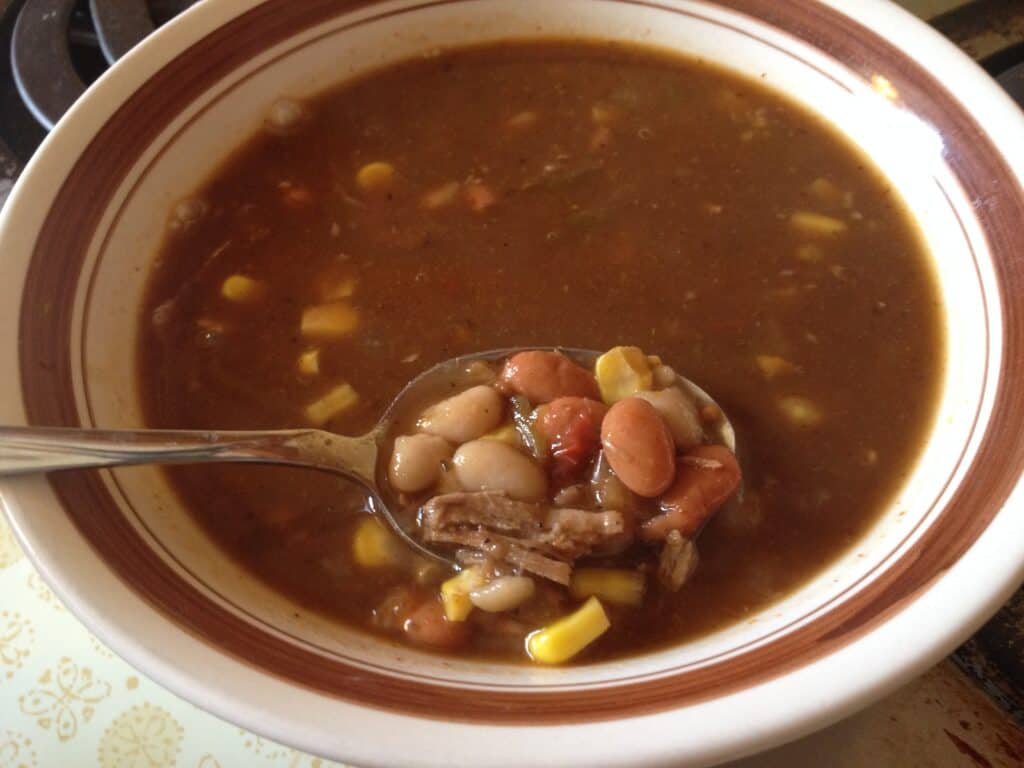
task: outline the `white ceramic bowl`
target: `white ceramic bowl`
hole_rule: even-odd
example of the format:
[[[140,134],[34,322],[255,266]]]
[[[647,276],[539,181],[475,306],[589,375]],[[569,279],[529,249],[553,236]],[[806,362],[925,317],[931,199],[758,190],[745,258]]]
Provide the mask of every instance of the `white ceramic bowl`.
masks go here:
[[[1024,119],[981,70],[921,23],[880,0],[722,0],[711,2],[660,0],[399,0],[377,3],[318,0],[207,0],[147,40],[98,82],[58,125],[22,176],[0,219],[0,416],[3,422],[135,427],[142,422],[133,368],[141,291],[171,204],[190,193],[244,137],[258,130],[269,105],[280,95],[305,97],[370,68],[451,45],[515,37],[595,37],[657,45],[721,62],[809,105],[866,149],[906,198],[936,259],[948,322],[949,358],[939,416],[919,464],[895,503],[849,554],[752,622],[727,628],[687,645],[625,660],[563,669],[533,669],[445,659],[381,643],[301,612],[222,557],[179,505],[159,471],[146,468],[5,481],[1,501],[27,552],[62,599],[98,636],[145,673],[215,714],[306,750],[364,765],[443,766],[700,765],[774,745],[839,718],[904,681],[952,649],[1004,600],[1024,575],[1024,525],[1019,484],[1024,447],[1017,437],[1024,409],[1019,377],[1024,361],[1024,225]]]

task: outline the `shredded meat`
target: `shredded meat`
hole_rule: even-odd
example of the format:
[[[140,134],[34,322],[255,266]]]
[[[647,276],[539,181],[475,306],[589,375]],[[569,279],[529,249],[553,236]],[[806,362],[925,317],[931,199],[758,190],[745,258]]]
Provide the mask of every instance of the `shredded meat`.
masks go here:
[[[695,543],[691,540],[683,537],[678,530],[672,530],[667,536],[660,556],[658,574],[659,580],[664,587],[673,591],[678,591],[689,578],[697,567],[699,557]]]
[[[491,492],[469,493],[442,494],[429,500],[421,509],[419,519],[420,530],[425,542],[452,543],[484,552],[493,559],[500,559],[559,583],[568,584],[573,561],[589,554],[596,548],[612,540],[619,540],[627,530],[623,515],[616,511],[597,512],[516,501],[504,494]]]

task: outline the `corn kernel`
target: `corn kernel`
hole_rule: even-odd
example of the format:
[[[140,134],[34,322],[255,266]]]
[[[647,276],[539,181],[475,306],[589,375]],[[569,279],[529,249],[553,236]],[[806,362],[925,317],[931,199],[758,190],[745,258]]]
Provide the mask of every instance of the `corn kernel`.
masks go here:
[[[522,448],[522,442],[516,426],[513,422],[509,422],[488,433],[483,435],[481,439],[493,440],[505,443],[516,448]]]
[[[610,405],[622,399],[651,388],[653,381],[652,370],[647,358],[638,347],[617,346],[599,357],[595,365],[595,373],[602,398],[606,404]]]
[[[823,177],[819,177],[810,184],[807,189],[808,193],[814,197],[823,204],[837,207],[842,205],[844,198],[844,193],[835,183]]]
[[[356,174],[356,182],[360,189],[370,192],[377,192],[386,191],[393,183],[395,172],[394,166],[386,162],[375,161],[362,166]]]
[[[607,125],[612,121],[614,114],[612,108],[601,104],[594,104],[591,109],[591,117],[593,122],[599,125]]]
[[[796,373],[799,369],[793,364],[781,356],[771,355],[756,355],[755,360],[756,364],[765,378],[770,380],[782,375]]]
[[[818,426],[823,420],[823,414],[818,406],[806,398],[798,396],[786,396],[779,401],[779,407],[782,412],[793,425],[800,428],[812,428]]]
[[[394,567],[400,565],[403,560],[404,551],[400,542],[380,521],[373,517],[367,516],[358,523],[352,536],[352,549],[355,562],[359,565],[366,568]]]
[[[809,211],[798,211],[791,215],[790,220],[791,226],[802,234],[810,236],[819,236],[832,237],[845,233],[848,229],[846,222],[837,218]]]
[[[611,625],[599,600],[595,597],[590,597],[580,608],[550,625],[532,633],[527,638],[527,650],[533,660],[544,664],[557,664],[569,660],[604,633]]]
[[[330,282],[325,282],[321,287],[319,293],[322,300],[326,302],[333,302],[345,299],[350,298],[354,295],[357,284],[356,278],[352,277],[346,277],[339,280]]]
[[[436,210],[447,206],[454,203],[462,185],[455,181],[451,181],[443,184],[425,193],[421,199],[421,204],[423,208],[430,210]]]
[[[797,258],[808,263],[820,263],[824,258],[825,254],[821,247],[815,244],[810,243],[801,245],[797,249]]]
[[[229,276],[224,281],[221,288],[221,295],[230,301],[242,303],[258,300],[266,294],[266,285],[258,280],[239,274]]]
[[[308,307],[302,313],[301,324],[301,330],[302,334],[309,337],[330,338],[342,337],[351,334],[359,325],[359,312],[347,302],[332,302]]]
[[[313,376],[318,374],[320,370],[319,361],[319,349],[311,349],[301,354],[298,359],[298,369],[300,373],[305,376]]]
[[[581,600],[592,596],[613,604],[636,606],[642,602],[645,588],[645,576],[637,570],[602,568],[576,568],[572,574],[570,586],[570,592],[573,597]]]
[[[521,111],[507,120],[506,125],[512,129],[522,129],[530,127],[537,122],[538,116],[536,112],[530,111]]]
[[[305,409],[305,414],[308,421],[315,425],[322,425],[341,413],[353,407],[358,403],[359,397],[355,389],[346,383],[344,383],[331,390],[321,398],[308,405]]]
[[[467,568],[442,583],[440,590],[445,616],[450,621],[462,622],[467,619],[473,608],[469,595],[472,590],[482,585],[484,580],[481,571],[477,568]]]

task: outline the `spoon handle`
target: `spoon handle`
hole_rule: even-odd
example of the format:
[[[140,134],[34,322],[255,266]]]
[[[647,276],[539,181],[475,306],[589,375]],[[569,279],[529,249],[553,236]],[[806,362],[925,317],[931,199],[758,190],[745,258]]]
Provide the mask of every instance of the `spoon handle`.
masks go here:
[[[155,463],[252,462],[303,465],[347,474],[363,482],[372,481],[377,448],[371,437],[350,438],[314,430],[221,431],[135,430],[101,430],[55,427],[4,427],[0,428],[0,477],[69,469]]]

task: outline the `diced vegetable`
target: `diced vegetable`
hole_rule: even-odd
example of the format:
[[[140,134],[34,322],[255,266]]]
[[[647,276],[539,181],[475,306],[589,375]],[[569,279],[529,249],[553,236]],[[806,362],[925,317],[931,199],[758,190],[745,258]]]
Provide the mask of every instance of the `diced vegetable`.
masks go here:
[[[538,116],[536,112],[530,111],[522,111],[511,117],[506,123],[509,128],[516,129],[523,129],[531,126],[537,122]]]
[[[547,664],[559,664],[571,659],[607,631],[611,625],[602,605],[596,597],[590,597],[580,608],[550,625],[529,635],[526,644],[528,653],[534,661]]]
[[[387,190],[392,186],[395,175],[395,167],[388,162],[375,161],[362,166],[356,174],[356,185],[365,192],[382,192]]]
[[[482,436],[481,439],[494,440],[507,444],[515,448],[522,448],[522,440],[514,422],[509,422]]]
[[[309,404],[305,409],[305,414],[308,421],[315,425],[320,426],[326,423],[341,413],[354,407],[359,402],[359,395],[351,385],[344,383],[332,389],[319,399]]]
[[[320,349],[311,349],[302,353],[298,359],[298,369],[300,373],[305,376],[313,376],[318,374],[320,370],[319,353]]]
[[[326,281],[322,284],[319,292],[321,300],[325,302],[335,302],[344,299],[350,298],[354,295],[357,284],[357,279],[351,276],[348,276],[335,280]]]
[[[487,185],[481,181],[468,181],[464,186],[463,193],[465,198],[471,210],[479,212],[488,208],[497,202],[497,196],[493,190]]]
[[[799,368],[781,356],[773,355],[756,355],[755,360],[757,366],[766,379],[770,380],[786,374],[790,374],[798,372]]]
[[[842,205],[844,200],[844,193],[835,183],[823,177],[819,177],[812,182],[808,187],[808,193],[822,203],[829,206],[838,207]]]
[[[559,485],[576,481],[580,472],[596,453],[600,445],[601,424],[608,408],[599,401],[578,397],[561,397],[548,403],[534,425],[534,430],[549,444],[552,462],[551,475]]]
[[[600,568],[576,568],[573,573],[569,591],[573,597],[581,600],[592,596],[613,604],[636,606],[641,604],[645,589],[645,577],[640,571],[624,569]]]
[[[803,235],[814,236],[833,237],[845,233],[849,227],[844,220],[809,211],[799,211],[792,214],[790,221],[792,227]]]
[[[348,303],[339,301],[310,306],[303,311],[301,322],[301,331],[304,336],[322,338],[337,338],[349,335],[359,326],[359,312]]]
[[[234,274],[225,279],[221,288],[221,293],[224,298],[232,302],[243,303],[259,300],[266,294],[266,286],[263,282],[241,274]]]
[[[474,567],[465,569],[442,583],[440,591],[445,617],[450,621],[466,621],[474,606],[469,596],[470,592],[484,583],[483,574],[479,568]]]
[[[609,405],[644,390],[650,389],[653,383],[652,369],[644,353],[637,347],[617,346],[600,356],[595,365],[595,372],[602,399]]]
[[[820,245],[811,243],[801,245],[797,249],[797,258],[807,263],[820,263],[824,258],[825,254]]]
[[[460,182],[452,181],[440,185],[427,192],[421,199],[421,204],[423,208],[430,210],[436,210],[447,206],[454,202],[457,196],[461,186]]]
[[[356,563],[362,567],[369,568],[394,567],[402,564],[405,552],[401,543],[379,520],[371,516],[365,516],[356,526],[352,539],[353,556]]]
[[[823,415],[819,407],[807,398],[799,396],[786,396],[779,400],[779,408],[789,421],[799,428],[812,428],[817,426],[823,421]]]

